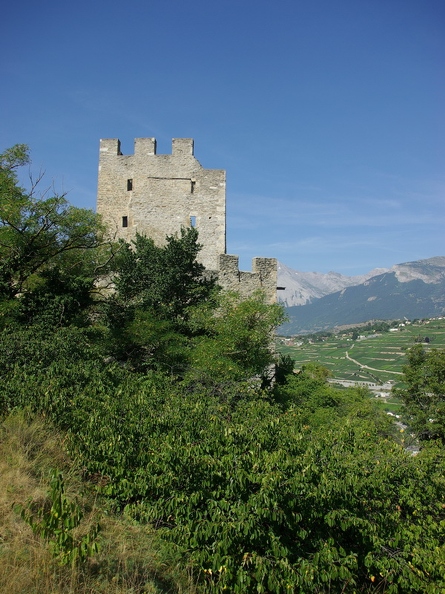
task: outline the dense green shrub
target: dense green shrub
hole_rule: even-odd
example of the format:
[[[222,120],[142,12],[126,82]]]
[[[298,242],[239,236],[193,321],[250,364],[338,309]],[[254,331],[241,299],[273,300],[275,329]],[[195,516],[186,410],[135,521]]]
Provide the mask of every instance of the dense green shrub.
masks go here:
[[[208,396],[193,394],[186,397],[153,379],[139,384],[137,395],[121,390],[93,407],[73,435],[73,445],[91,474],[100,474],[103,492],[109,495],[135,519],[156,524],[203,572],[211,590],[282,592],[288,589],[295,591],[353,591],[374,586],[396,592],[419,592],[441,583],[443,570],[444,504],[443,450],[431,449],[414,458],[392,440],[382,438],[379,424],[354,413],[332,424],[319,422],[313,431],[303,420],[300,409],[291,407],[285,411],[260,396],[253,397],[247,386],[234,407]]]
[[[243,301],[237,294],[221,294],[196,261],[199,246],[194,228],[168,240],[163,249],[139,235],[132,247],[122,243],[117,257],[106,259],[99,243],[101,227],[94,214],[69,207],[64,198],[40,200],[18,187],[14,167],[27,162],[26,147],[18,146],[0,156],[0,382],[0,415],[18,407],[41,413],[66,434],[66,447],[81,470],[113,508],[138,522],[151,522],[198,573],[203,591],[244,593],[321,592],[445,592],[445,488],[443,443],[432,443],[432,438],[443,437],[443,353],[411,350],[405,374],[407,386],[404,395],[415,429],[431,441],[415,457],[406,452],[389,419],[378,412],[365,392],[358,390],[339,391],[326,383],[328,372],[317,364],[308,364],[294,376],[291,361],[281,361],[276,385],[272,387],[274,355],[271,345],[273,329],[284,320],[281,307],[268,304],[260,292]],[[59,518],[49,515],[41,525],[63,554],[76,547],[69,532],[76,509],[63,500],[66,529],[58,542]],[[115,293],[94,301],[98,270],[114,270]],[[59,480],[53,495],[62,503],[63,488]]]

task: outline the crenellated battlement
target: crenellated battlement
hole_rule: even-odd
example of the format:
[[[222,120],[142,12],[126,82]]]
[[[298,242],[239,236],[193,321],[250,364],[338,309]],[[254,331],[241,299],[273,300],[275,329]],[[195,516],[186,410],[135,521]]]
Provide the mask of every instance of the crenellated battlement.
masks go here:
[[[161,157],[165,155],[157,155],[157,143],[156,138],[136,138],[134,141],[134,151],[133,155],[124,155],[121,150],[121,143],[119,139],[115,138],[111,139],[100,139],[100,153],[106,153],[110,156],[119,156],[126,157],[136,156],[140,157],[151,156],[157,156]],[[171,156],[194,156],[194,140],[190,138],[172,138],[172,151]]]
[[[219,257],[219,264],[217,273],[219,284],[226,290],[238,292],[242,297],[247,297],[257,290],[262,290],[266,294],[267,300],[271,303],[276,302],[277,270],[277,260],[274,258],[263,258],[257,257],[252,259],[252,271],[243,271],[239,270],[239,257],[235,255],[221,254]]]

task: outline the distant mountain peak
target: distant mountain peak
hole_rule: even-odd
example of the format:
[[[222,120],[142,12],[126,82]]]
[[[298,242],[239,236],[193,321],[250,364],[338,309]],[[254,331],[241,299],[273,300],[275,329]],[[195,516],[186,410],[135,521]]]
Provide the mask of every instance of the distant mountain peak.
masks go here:
[[[436,284],[445,278],[445,257],[438,256],[427,259],[424,259],[416,261],[399,264],[392,267],[390,271],[394,271],[399,282],[409,282],[415,279],[419,279],[426,283],[432,283]]]
[[[349,276],[333,271],[326,273],[297,271],[280,262],[278,264],[278,285],[286,288],[278,293],[278,300],[287,307],[299,305],[305,305],[323,297],[341,290],[345,288],[362,284],[372,278],[388,272],[393,272],[400,283],[419,279],[426,283],[437,284],[445,278],[445,256],[436,256],[431,258],[397,264],[389,268],[376,268],[363,275]]]
[[[387,271],[389,269],[375,269],[367,274],[354,276],[347,276],[335,271],[331,271],[327,273],[297,271],[280,262],[278,264],[278,285],[286,288],[278,293],[278,300],[288,307],[310,303],[315,300],[336,292],[350,286],[354,286],[362,283],[373,276]]]
[[[278,293],[279,299],[288,308],[287,312],[291,321],[283,327],[285,333],[293,334],[323,330],[347,324],[359,323],[373,319],[400,319],[404,317],[408,319],[440,316],[445,314],[445,257],[442,256],[394,265],[391,269],[376,269],[365,275],[349,277],[336,273],[307,273],[294,271],[281,263],[278,269],[278,284],[287,288]]]

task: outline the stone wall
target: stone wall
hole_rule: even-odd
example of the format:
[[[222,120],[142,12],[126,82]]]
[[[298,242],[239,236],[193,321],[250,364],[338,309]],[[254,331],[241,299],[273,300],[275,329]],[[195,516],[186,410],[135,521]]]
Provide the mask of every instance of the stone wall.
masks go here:
[[[277,271],[277,260],[274,258],[253,258],[252,263],[252,272],[244,271],[239,271],[239,258],[235,255],[222,254],[219,256],[218,277],[218,282],[225,290],[236,291],[243,297],[247,297],[257,290],[263,290],[269,303],[276,303]]]

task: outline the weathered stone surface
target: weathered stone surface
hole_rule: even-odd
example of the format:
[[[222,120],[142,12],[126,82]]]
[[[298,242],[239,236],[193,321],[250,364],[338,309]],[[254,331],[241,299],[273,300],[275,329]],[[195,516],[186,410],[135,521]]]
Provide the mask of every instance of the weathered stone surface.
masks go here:
[[[224,289],[238,292],[243,297],[247,297],[260,288],[265,293],[269,302],[274,303],[276,299],[277,271],[277,260],[274,258],[253,258],[252,263],[252,272],[240,271],[238,264],[238,256],[232,255],[222,254],[219,256],[218,279],[219,283]]]
[[[200,256],[201,262],[208,268],[216,268],[219,254],[224,253],[226,248],[225,225],[225,190],[226,184],[225,171],[204,169],[193,155],[193,139],[173,139],[172,155],[157,155],[155,138],[140,138],[135,140],[134,155],[123,155],[120,150],[120,142],[116,139],[105,139],[100,141],[100,153],[97,210],[103,217],[115,237],[130,240],[137,232],[152,237],[156,243],[162,244],[167,236],[178,232],[181,227],[193,225],[198,228],[200,241],[204,246]]]

